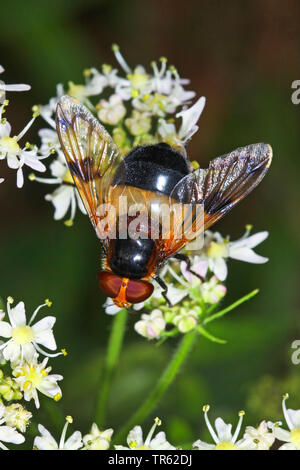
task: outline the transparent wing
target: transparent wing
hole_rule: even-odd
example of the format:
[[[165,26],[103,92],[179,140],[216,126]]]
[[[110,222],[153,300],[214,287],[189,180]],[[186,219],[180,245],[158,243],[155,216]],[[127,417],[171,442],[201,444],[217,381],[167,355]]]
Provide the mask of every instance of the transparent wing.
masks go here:
[[[269,169],[272,159],[272,149],[270,145],[262,143],[258,143],[239,148],[228,154],[218,157],[211,162],[208,169],[199,169],[183,178],[175,187],[171,195],[171,199],[187,205],[184,217],[178,217],[172,233],[164,234],[161,250],[166,252],[167,256],[179,250],[189,241],[193,240],[219,220],[241,200],[249,194],[261,181]]]
[[[67,95],[62,97],[57,106],[56,118],[57,130],[60,142],[66,158],[68,166],[87,212],[96,231],[99,220],[99,206],[108,203],[109,193],[115,172],[118,167],[120,172],[120,166],[122,159],[119,154],[116,146],[110,136],[104,128],[90,112],[87,108],[78,101]]]

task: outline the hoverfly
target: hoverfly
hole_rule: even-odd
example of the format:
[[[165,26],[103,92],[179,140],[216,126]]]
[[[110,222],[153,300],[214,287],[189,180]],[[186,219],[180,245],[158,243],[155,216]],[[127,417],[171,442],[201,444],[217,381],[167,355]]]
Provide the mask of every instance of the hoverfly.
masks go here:
[[[85,106],[69,96],[63,96],[57,106],[56,122],[59,139],[71,173],[84,205],[96,232],[102,243],[104,254],[102,269],[98,276],[99,285],[106,295],[112,298],[116,306],[127,307],[134,303],[139,303],[151,296],[154,288],[150,281],[154,278],[163,289],[163,294],[167,300],[167,287],[159,275],[159,271],[167,259],[171,257],[184,260],[189,264],[189,258],[179,252],[187,243],[210,227],[256,187],[268,170],[272,157],[272,150],[269,144],[259,143],[239,148],[210,162],[208,169],[191,170],[191,166],[185,154],[165,143],[136,147],[125,156],[121,156],[111,136]],[[126,196],[132,204],[151,206],[159,207],[163,204],[180,203],[189,204],[192,209],[186,220],[185,236],[182,235],[182,223],[174,216],[169,232],[160,230],[156,240],[150,237],[124,238],[120,236],[121,224],[126,227],[135,217],[122,213],[117,209],[113,218],[111,209],[99,213],[99,208],[108,204],[113,208],[117,208],[120,196]],[[203,208],[203,223],[195,230],[196,218],[194,208],[201,203]],[[114,228],[116,236],[112,238],[106,238],[107,225]],[[152,220],[146,216],[146,222],[140,232],[148,232]],[[106,216],[111,222],[100,230],[101,223]]]

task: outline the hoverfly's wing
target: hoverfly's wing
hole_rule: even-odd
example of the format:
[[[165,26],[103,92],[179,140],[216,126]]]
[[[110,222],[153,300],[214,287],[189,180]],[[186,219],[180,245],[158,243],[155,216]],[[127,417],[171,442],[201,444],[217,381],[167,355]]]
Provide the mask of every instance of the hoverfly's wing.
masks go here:
[[[188,206],[183,216],[178,212],[177,220],[172,233],[166,234],[160,242],[162,254],[166,253],[165,257],[170,256],[181,248],[188,242],[193,240],[219,220],[241,200],[251,192],[261,181],[270,167],[272,156],[272,149],[269,144],[259,143],[236,149],[230,153],[219,157],[210,162],[209,169],[199,169],[183,178],[175,187],[170,198]]]
[[[58,136],[71,173],[86,210],[97,233],[98,233],[97,226],[99,222],[99,207],[109,202],[108,196],[116,169],[120,172],[120,164],[122,159],[119,154],[118,150],[111,137],[103,127],[84,105],[69,96],[64,95],[57,104],[56,120]]]

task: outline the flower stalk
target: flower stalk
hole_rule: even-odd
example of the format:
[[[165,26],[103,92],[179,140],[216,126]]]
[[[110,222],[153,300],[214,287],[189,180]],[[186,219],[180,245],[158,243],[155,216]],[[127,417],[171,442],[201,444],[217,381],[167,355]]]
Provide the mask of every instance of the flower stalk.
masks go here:
[[[126,326],[127,318],[127,309],[122,309],[115,317],[109,339],[104,367],[103,374],[100,380],[98,397],[96,406],[95,421],[102,426],[105,420],[110,389],[115,370],[118,363]]]
[[[138,423],[142,423],[154,409],[174,380],[181,367],[191,350],[198,335],[197,331],[193,331],[183,336],[173,357],[161,376],[155,387],[148,397],[116,436],[116,442],[122,442],[130,429]]]
[[[253,297],[259,293],[259,289],[255,289],[248,294],[244,296],[227,307],[212,315],[211,315],[204,319],[203,324],[206,324],[215,320],[222,317],[223,316],[236,308],[243,303],[249,300]]]

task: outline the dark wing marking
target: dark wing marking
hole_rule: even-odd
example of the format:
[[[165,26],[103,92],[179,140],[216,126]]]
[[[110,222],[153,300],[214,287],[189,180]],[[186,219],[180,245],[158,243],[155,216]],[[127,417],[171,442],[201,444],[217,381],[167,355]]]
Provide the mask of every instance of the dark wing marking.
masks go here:
[[[108,201],[108,193],[116,170],[119,166],[121,161],[117,148],[110,136],[104,128],[90,112],[87,108],[78,101],[66,95],[62,97],[57,106],[56,118],[57,130],[60,142],[66,158],[69,168],[86,210],[95,229],[99,220],[99,213],[97,216],[97,208]]]
[[[272,149],[270,145],[262,143],[258,143],[239,148],[228,154],[219,157],[210,162],[209,169],[199,169],[183,178],[175,187],[170,197],[184,204],[190,203],[190,208],[182,221],[176,224],[173,233],[169,233],[164,239],[159,241],[161,255],[165,258],[180,250],[187,242],[193,240],[219,220],[241,200],[249,194],[261,181],[269,169],[272,159]],[[202,209],[197,212],[202,216],[202,221],[198,221],[196,208],[199,204]]]
[[[270,145],[262,143],[258,143],[239,148],[226,155],[217,158],[212,161],[207,170],[196,170],[194,175],[198,194],[198,198],[197,203],[203,204],[204,210],[204,230],[206,230],[222,217],[253,190],[261,181],[266,174],[270,166],[272,159],[272,149]]]

